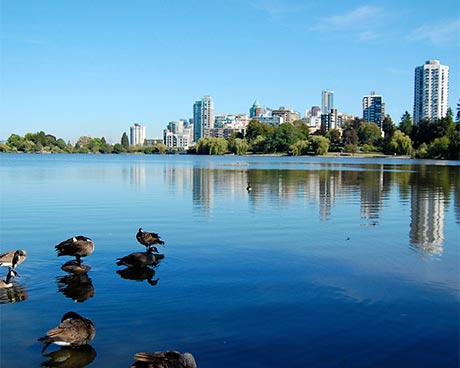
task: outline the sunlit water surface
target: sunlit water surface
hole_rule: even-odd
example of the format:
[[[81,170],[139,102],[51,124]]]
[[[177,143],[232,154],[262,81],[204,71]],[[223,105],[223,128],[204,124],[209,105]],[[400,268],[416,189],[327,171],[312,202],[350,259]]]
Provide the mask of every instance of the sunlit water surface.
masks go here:
[[[36,339],[58,324],[63,313],[72,310],[90,318],[96,326],[96,336],[89,346],[74,351],[72,367],[130,367],[135,352],[167,350],[191,351],[200,367],[457,367],[459,362],[459,269],[460,173],[458,162],[443,162],[388,159],[258,157],[217,157],[129,155],[1,155],[0,159],[1,191],[1,228],[0,253],[13,249],[26,249],[29,257],[18,268],[19,275],[12,290],[0,290],[0,367],[35,367],[54,364],[66,350],[53,344],[45,351],[53,356],[41,355],[42,344]],[[145,248],[134,239],[138,228],[159,232],[167,246],[159,249],[165,256],[158,266],[138,275],[126,275],[115,259]],[[70,257],[57,257],[53,246],[75,234],[93,238],[97,249],[83,261],[92,268],[84,278],[74,278],[59,268]],[[0,268],[2,279],[7,269]]]

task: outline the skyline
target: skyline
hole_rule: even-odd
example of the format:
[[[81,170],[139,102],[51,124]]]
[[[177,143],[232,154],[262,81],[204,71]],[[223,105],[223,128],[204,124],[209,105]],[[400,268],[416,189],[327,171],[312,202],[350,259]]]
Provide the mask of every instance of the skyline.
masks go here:
[[[162,137],[163,130],[170,121],[193,117],[193,103],[206,95],[213,96],[215,113],[246,114],[256,98],[264,108],[284,106],[303,114],[313,106],[321,106],[321,92],[328,89],[334,91],[334,107],[347,114],[362,116],[362,99],[372,91],[383,96],[387,113],[396,125],[406,110],[413,116],[414,70],[428,60],[435,59],[449,67],[449,105],[455,113],[460,94],[459,80],[460,60],[458,47],[460,30],[458,1],[448,0],[427,4],[397,1],[377,2],[350,1],[345,4],[337,0],[322,4],[297,0],[284,1],[266,0],[242,1],[156,2],[141,0],[129,4],[122,1],[53,1],[1,1],[0,140],[6,140],[12,132],[21,135],[42,130],[65,140],[75,141],[82,135],[102,137],[115,144],[134,122],[146,126],[148,138]]]

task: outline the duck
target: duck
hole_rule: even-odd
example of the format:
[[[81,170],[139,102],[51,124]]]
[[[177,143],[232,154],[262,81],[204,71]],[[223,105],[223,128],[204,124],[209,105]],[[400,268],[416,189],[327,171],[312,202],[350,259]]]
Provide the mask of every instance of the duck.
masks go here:
[[[62,316],[60,324],[56,327],[46,332],[45,336],[38,339],[39,342],[43,342],[45,344],[41,352],[43,354],[49,345],[53,343],[62,346],[78,346],[85,345],[92,341],[96,333],[96,328],[91,320],[73,311],[69,311]]]
[[[154,244],[159,244],[164,246],[165,243],[161,239],[158,233],[144,231],[141,227],[139,229],[136,235],[136,240],[137,238],[138,242],[145,246],[147,249],[151,248]]]
[[[117,258],[117,265],[119,266],[124,265],[128,267],[141,268],[156,264],[157,259],[155,255],[148,251],[146,252],[135,252],[121,258]]]
[[[250,183],[249,182],[246,188],[246,189],[248,192],[252,191],[252,187]]]
[[[27,256],[27,252],[24,250],[12,250],[5,253],[1,254],[0,255],[0,266],[7,267],[10,269],[14,269],[19,265],[24,262]]]
[[[77,262],[81,265],[81,257],[85,257],[93,253],[94,249],[94,242],[90,238],[83,236],[79,235],[68,239],[62,242],[55,246],[56,251],[58,252],[57,256],[72,256],[76,257]]]
[[[140,352],[135,354],[134,359],[136,360],[131,366],[131,368],[142,368],[140,367],[149,368],[198,368],[194,356],[190,353],[186,352],[182,353],[175,351],[164,351],[162,352],[155,352],[151,353],[145,352]]]
[[[4,289],[13,287],[12,279],[15,277],[19,276],[15,270],[14,269],[10,269],[9,272],[8,272],[5,280],[1,279],[0,280],[0,289]]]

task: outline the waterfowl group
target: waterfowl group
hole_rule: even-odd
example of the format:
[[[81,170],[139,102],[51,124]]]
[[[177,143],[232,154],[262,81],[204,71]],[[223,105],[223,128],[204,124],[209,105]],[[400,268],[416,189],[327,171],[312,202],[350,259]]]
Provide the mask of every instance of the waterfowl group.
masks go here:
[[[38,339],[39,342],[43,342],[45,344],[41,352],[43,353],[49,345],[53,343],[62,346],[79,346],[87,344],[92,341],[96,333],[96,328],[91,320],[75,312],[71,311],[64,314],[61,319],[60,324],[56,327],[46,332],[45,336]]]
[[[56,251],[58,252],[57,256],[71,256],[75,257],[78,263],[81,264],[81,258],[89,255],[93,253],[94,249],[94,242],[90,238],[83,236],[79,235],[68,239],[62,242],[55,246]]]

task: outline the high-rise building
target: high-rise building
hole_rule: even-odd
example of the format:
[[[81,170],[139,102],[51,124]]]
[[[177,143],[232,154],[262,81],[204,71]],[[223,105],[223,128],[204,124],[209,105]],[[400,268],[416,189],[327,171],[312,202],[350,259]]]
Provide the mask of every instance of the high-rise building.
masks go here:
[[[134,124],[134,125],[130,127],[130,144],[134,146],[144,145],[145,140],[146,136],[146,130],[145,126],[143,126],[137,123]]]
[[[197,142],[201,138],[206,136],[208,130],[214,128],[214,107],[213,100],[211,96],[205,96],[200,100],[195,102],[193,106],[193,113],[194,135],[194,141]]]
[[[363,97],[363,104],[362,102],[363,110],[363,118],[365,122],[372,122],[376,124],[382,130],[382,124],[385,117],[385,104],[383,101],[383,96],[377,95],[373,91],[368,95]]]
[[[322,92],[322,101],[321,110],[323,114],[327,114],[328,113],[333,109],[334,109],[334,91],[324,90]]]
[[[424,65],[415,68],[414,89],[414,123],[417,124],[423,119],[435,120],[446,116],[448,109],[448,90],[449,68],[450,67],[440,64],[439,60],[427,60]]]

